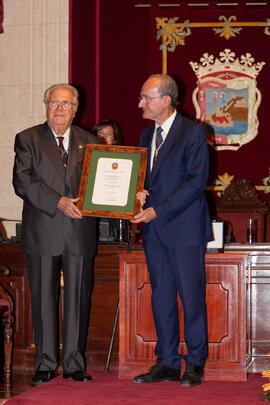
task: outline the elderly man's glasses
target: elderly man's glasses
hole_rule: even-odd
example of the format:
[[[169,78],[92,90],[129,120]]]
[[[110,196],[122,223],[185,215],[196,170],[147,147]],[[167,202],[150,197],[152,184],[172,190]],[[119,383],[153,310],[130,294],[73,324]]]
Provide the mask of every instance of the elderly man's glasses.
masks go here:
[[[72,103],[68,100],[62,100],[64,101],[56,100],[51,100],[46,103],[47,104],[49,109],[52,110],[56,110],[61,104],[62,109],[66,111],[70,110],[73,105],[77,105],[74,103]]]
[[[146,95],[141,95],[137,98],[139,98],[139,101],[149,102],[154,99],[161,98],[165,95],[159,95],[154,97],[150,97]]]

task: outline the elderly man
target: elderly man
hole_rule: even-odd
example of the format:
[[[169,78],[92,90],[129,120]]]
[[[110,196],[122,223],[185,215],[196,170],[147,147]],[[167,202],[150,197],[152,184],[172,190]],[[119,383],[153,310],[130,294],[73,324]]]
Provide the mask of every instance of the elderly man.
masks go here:
[[[90,381],[91,377],[86,372],[84,353],[88,329],[90,297],[92,288],[92,264],[96,246],[96,218],[83,217],[76,205],[85,148],[87,143],[100,143],[96,136],[85,130],[71,124],[78,107],[78,93],[75,87],[65,84],[55,84],[45,91],[44,99],[47,119],[45,123],[27,129],[16,135],[15,143],[15,159],[13,177],[13,183],[16,194],[23,199],[21,247],[27,258],[27,267],[31,296],[35,347],[36,345],[35,366],[35,374],[32,379],[34,386],[48,381],[55,377],[59,358],[58,311],[60,270],[62,269],[64,277],[63,357],[63,377],[79,381]]]
[[[188,353],[184,356],[186,368],[181,380],[181,385],[190,386],[201,384],[203,377],[203,369],[208,354],[207,321],[205,299],[205,276],[204,259],[206,242],[212,238],[208,208],[204,193],[208,176],[208,150],[204,128],[198,124],[178,113],[175,108],[178,95],[177,85],[169,75],[151,75],[142,86],[139,104],[143,111],[143,117],[156,123],[144,129],[139,146],[148,147],[148,163],[144,193],[139,193],[138,197],[143,205],[143,209],[132,222],[138,223],[143,222],[143,241],[152,290],[152,309],[158,339],[155,350],[157,362],[147,373],[134,377],[134,383],[149,383],[163,381],[180,381],[181,356],[179,352],[179,323],[177,297],[177,291],[182,301],[184,313],[184,335]]]

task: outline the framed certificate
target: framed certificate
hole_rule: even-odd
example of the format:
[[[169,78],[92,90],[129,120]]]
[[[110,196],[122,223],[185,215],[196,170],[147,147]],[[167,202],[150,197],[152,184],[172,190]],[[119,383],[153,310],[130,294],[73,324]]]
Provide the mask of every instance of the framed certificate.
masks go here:
[[[77,205],[84,216],[91,216],[113,218],[131,219],[134,215],[140,211],[140,203],[136,198],[136,193],[143,190],[144,184],[147,161],[147,148],[132,147],[128,146],[109,145],[87,144],[85,154],[78,197],[80,198]]]

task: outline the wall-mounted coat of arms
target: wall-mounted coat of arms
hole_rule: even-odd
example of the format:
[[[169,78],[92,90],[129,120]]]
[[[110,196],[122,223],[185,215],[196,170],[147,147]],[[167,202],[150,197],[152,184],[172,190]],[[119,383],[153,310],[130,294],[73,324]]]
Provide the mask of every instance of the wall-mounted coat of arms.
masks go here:
[[[229,49],[226,49],[219,53],[219,59],[205,52],[200,59],[200,63],[194,62],[189,62],[198,79],[197,86],[193,92],[192,98],[196,111],[196,117],[207,125],[208,143],[217,150],[237,150],[243,145],[254,139],[257,135],[259,122],[257,116],[257,111],[261,101],[261,93],[257,87],[256,78],[266,62],[254,63],[254,59],[249,52],[241,56],[240,60],[234,56],[236,54]]]

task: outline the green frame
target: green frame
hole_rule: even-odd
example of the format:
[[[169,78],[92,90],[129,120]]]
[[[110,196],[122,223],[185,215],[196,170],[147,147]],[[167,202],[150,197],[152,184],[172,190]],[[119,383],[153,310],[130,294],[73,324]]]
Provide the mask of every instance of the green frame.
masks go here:
[[[140,204],[136,197],[137,192],[143,190],[144,184],[147,161],[147,148],[143,148],[126,146],[107,145],[87,144],[84,160],[79,191],[79,197],[80,199],[77,204],[78,207],[84,216],[91,216],[113,218],[132,219],[134,215],[140,211]],[[123,206],[104,204],[95,204],[92,200],[96,178],[98,162],[100,158],[132,160],[132,166],[129,184],[127,203]]]

